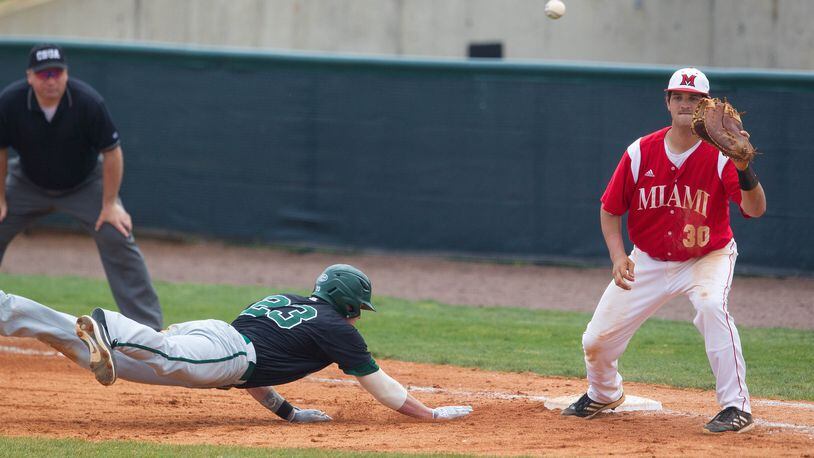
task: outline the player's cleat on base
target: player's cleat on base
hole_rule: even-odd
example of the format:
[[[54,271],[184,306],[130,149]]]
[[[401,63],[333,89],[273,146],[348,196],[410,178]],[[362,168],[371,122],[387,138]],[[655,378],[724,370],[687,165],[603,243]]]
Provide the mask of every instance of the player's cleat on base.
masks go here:
[[[566,416],[575,416],[587,419],[593,418],[598,413],[605,410],[612,410],[621,405],[625,399],[624,393],[618,400],[605,404],[594,401],[586,393],[577,401],[562,411],[561,415]]]
[[[751,414],[732,406],[722,410],[709,422],[704,427],[704,433],[719,433],[731,431],[738,433],[743,433],[752,430],[755,426]]]
[[[112,345],[108,333],[103,309],[95,308],[90,316],[85,315],[78,318],[76,324],[76,334],[88,347],[90,354],[90,368],[94,373],[97,381],[103,385],[111,385],[115,382],[117,377],[115,364],[112,353]]]

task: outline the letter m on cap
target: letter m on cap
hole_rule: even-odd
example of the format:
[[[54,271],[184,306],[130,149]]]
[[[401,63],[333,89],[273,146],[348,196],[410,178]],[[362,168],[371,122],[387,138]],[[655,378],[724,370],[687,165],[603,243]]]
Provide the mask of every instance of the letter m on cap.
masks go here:
[[[685,86],[690,86],[695,87],[695,80],[697,75],[691,75],[683,74],[682,72],[682,80],[680,84],[680,85]]]

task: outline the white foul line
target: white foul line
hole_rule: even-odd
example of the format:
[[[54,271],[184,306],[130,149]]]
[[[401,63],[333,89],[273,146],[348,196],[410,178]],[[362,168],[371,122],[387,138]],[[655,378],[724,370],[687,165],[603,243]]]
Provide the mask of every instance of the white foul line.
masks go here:
[[[62,353],[54,351],[44,351],[29,349],[22,348],[11,346],[0,346],[0,353],[5,353],[36,356],[56,357],[63,356]]]
[[[799,402],[791,402],[772,400],[751,400],[753,404],[772,407],[787,407],[803,409],[808,410],[814,410],[814,404],[811,404]]]
[[[405,387],[408,391],[455,395],[466,397],[476,397],[497,399],[514,400],[518,399],[545,402],[548,398],[544,396],[534,395],[513,394],[500,392],[484,391],[478,391],[474,392],[468,391],[441,389],[441,388],[416,386],[406,385]],[[352,380],[329,378],[322,378],[311,376],[306,377],[309,381],[327,383],[359,385],[357,381]]]
[[[785,423],[771,422],[765,420],[759,419],[755,419],[755,424],[766,427],[773,428],[788,429],[792,429],[797,431],[814,435],[814,427],[803,425],[789,424]]]

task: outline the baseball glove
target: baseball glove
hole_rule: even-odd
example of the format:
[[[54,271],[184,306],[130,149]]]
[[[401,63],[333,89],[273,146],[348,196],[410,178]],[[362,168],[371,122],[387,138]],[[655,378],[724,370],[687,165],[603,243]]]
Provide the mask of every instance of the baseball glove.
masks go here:
[[[722,100],[716,98],[705,98],[698,104],[693,115],[692,128],[696,135],[716,147],[725,155],[736,161],[749,162],[755,157],[756,151],[750,142],[748,136],[742,134],[743,128],[740,114],[726,99]]]

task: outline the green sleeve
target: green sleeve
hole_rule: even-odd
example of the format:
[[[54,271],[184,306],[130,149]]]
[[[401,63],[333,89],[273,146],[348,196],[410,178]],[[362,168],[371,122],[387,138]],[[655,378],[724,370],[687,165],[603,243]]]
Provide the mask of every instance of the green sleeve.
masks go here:
[[[344,370],[344,373],[349,375],[356,376],[363,376],[368,375],[374,373],[380,369],[375,360],[371,357],[369,361],[358,366],[350,369]]]

